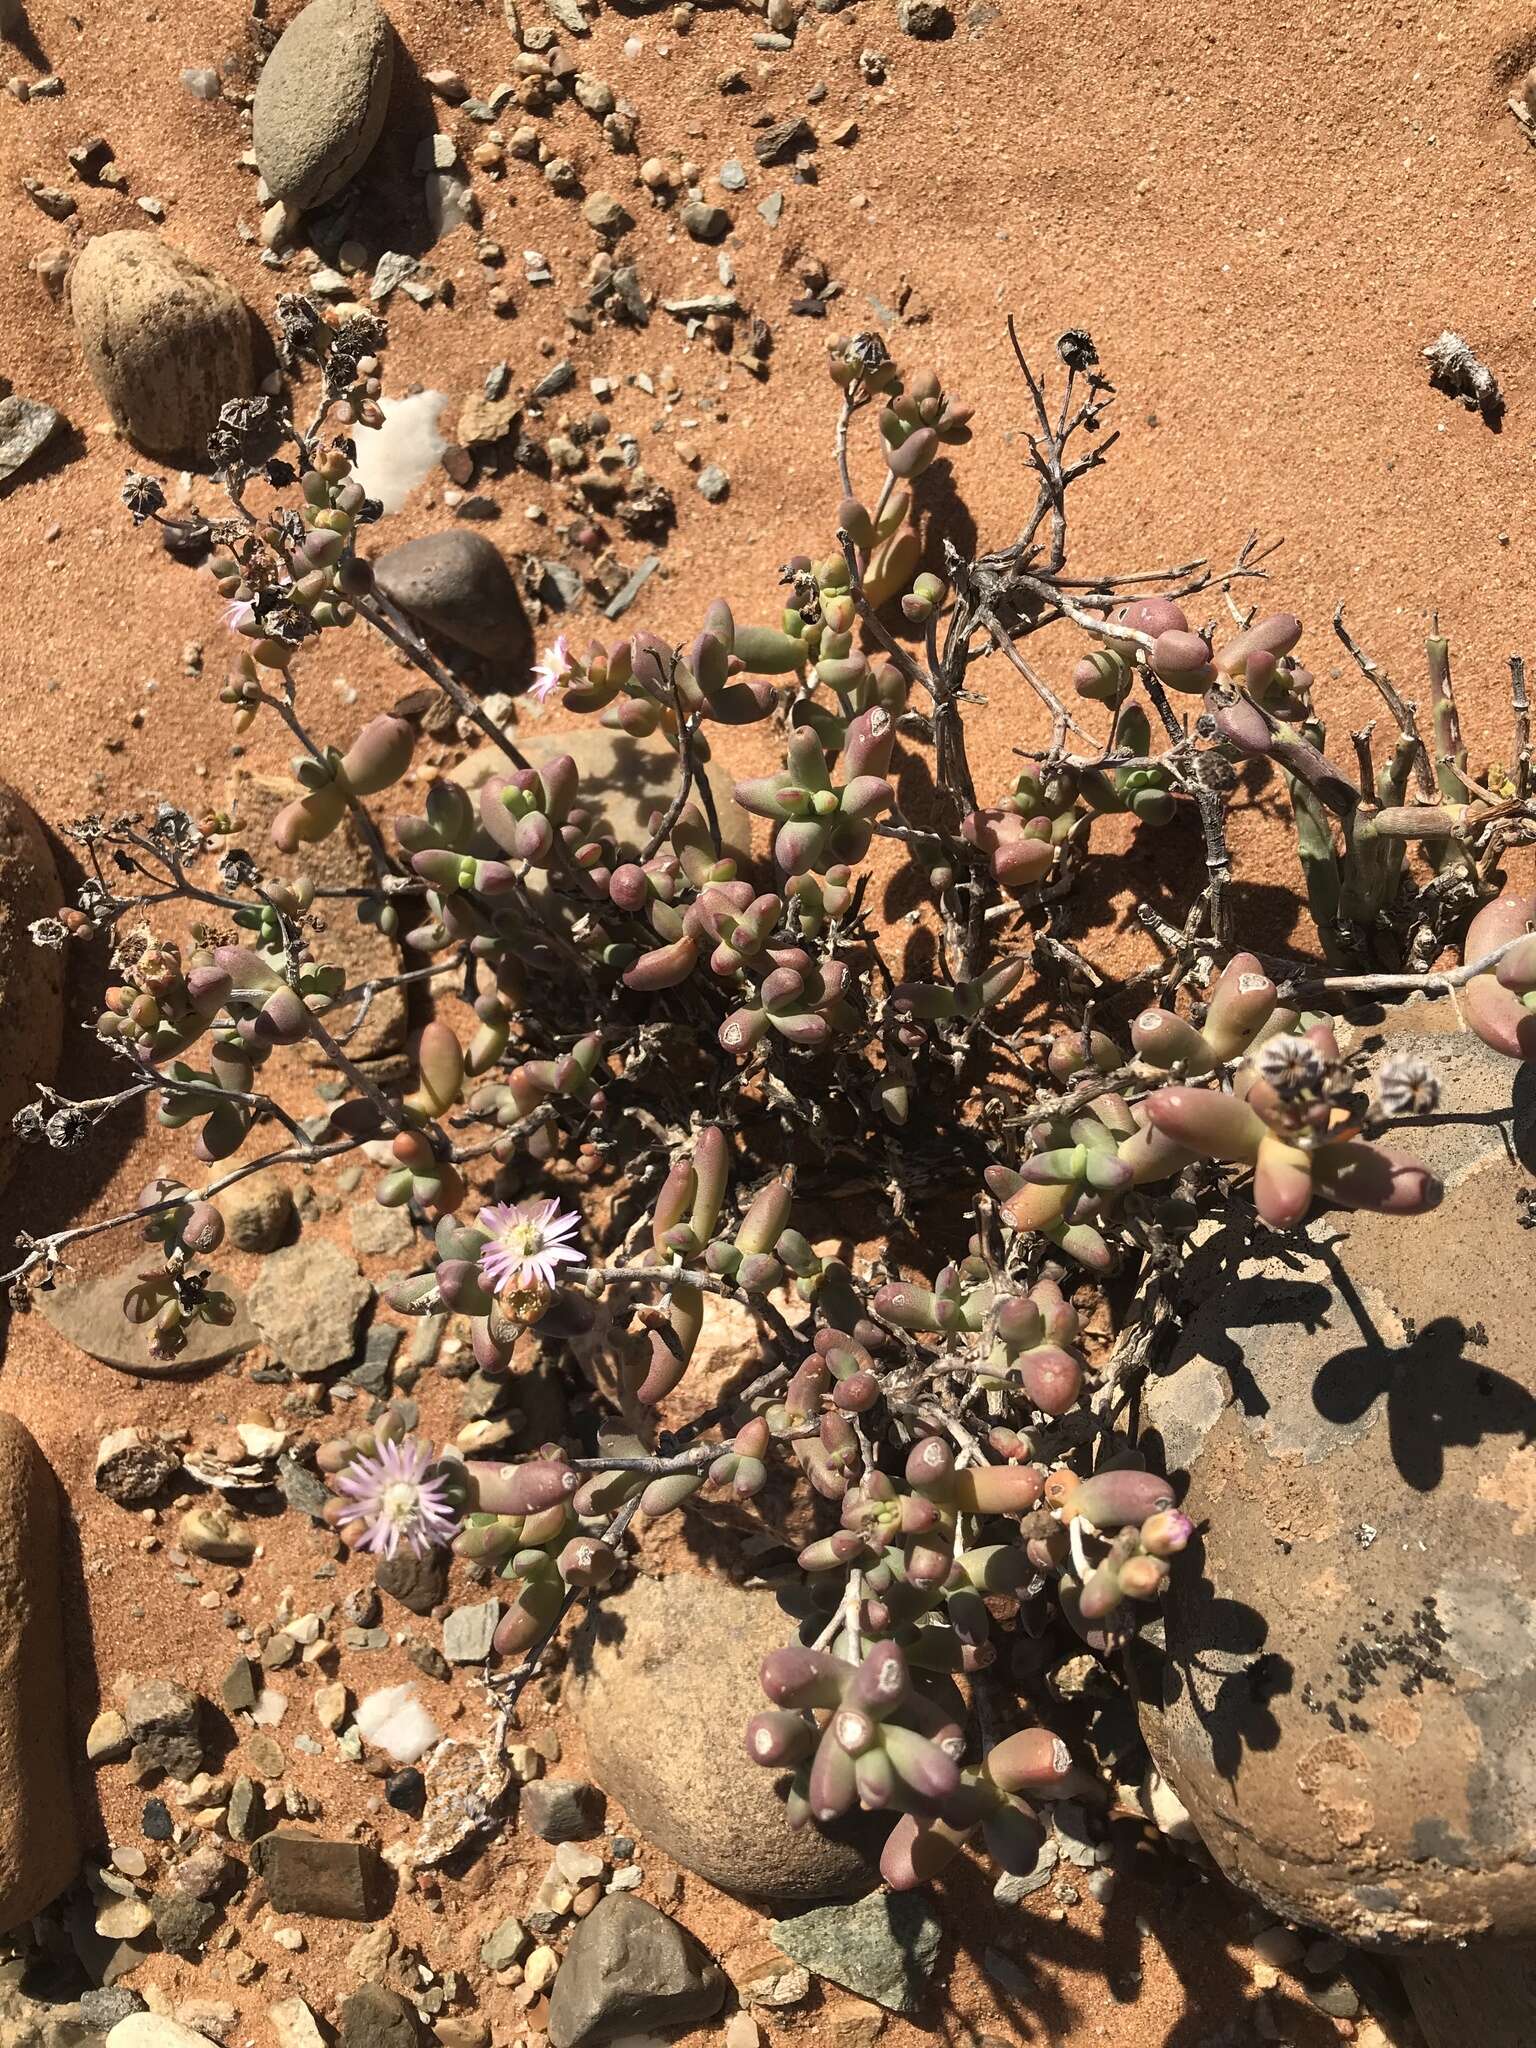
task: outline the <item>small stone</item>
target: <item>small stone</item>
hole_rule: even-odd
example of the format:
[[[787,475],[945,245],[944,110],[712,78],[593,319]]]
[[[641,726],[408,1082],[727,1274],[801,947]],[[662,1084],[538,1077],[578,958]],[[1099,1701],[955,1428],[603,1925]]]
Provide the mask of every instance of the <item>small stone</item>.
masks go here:
[[[393,1774],[386,1782],[385,1793],[387,1803],[397,1810],[411,1816],[420,1816],[425,1804],[426,1792],[424,1775],[416,1768],[407,1768]]]
[[[897,12],[898,23],[903,32],[917,39],[932,40],[946,38],[954,33],[954,18],[950,8],[939,0],[899,0]]]
[[[251,1736],[245,1747],[245,1753],[257,1775],[269,1781],[275,1781],[281,1777],[285,1768],[285,1759],[281,1745],[269,1734],[259,1731]]]
[[[826,1999],[820,2011],[820,2026],[831,2048],[872,2048],[884,2025],[885,2015],[879,2006],[857,1998]]]
[[[1340,2020],[1352,2020],[1358,2016],[1361,2008],[1359,1994],[1346,1976],[1341,1975],[1326,1983],[1304,1983],[1302,1987],[1309,2002],[1315,2007],[1332,2018]]]
[[[388,1207],[369,1200],[352,1208],[348,1215],[349,1230],[354,1249],[361,1256],[397,1256],[408,1252],[416,1240],[407,1210]]]
[[[516,668],[527,665],[532,649],[532,637],[512,573],[496,546],[482,535],[452,529],[388,549],[374,564],[376,581],[386,596],[431,629],[486,658]]]
[[[258,1839],[264,1830],[267,1819],[263,1792],[258,1783],[249,1776],[242,1775],[235,1779],[226,1813],[227,1824],[231,1840],[238,1842],[252,1842]]]
[[[62,422],[62,417],[53,406],[14,393],[0,398],[0,483],[17,473],[41,451]]]
[[[269,2008],[267,2016],[276,2037],[279,2048],[326,2048],[325,2040],[313,2011],[302,1997],[295,1996]]]
[[[395,1992],[378,1983],[364,1983],[342,2002],[340,2018],[340,2048],[413,2048],[418,2039],[417,2022],[411,2006]]]
[[[212,1903],[177,1892],[159,1895],[152,1904],[155,1930],[162,1947],[171,1953],[190,1958],[199,1954],[219,1917],[219,1908]]]
[[[682,2027],[712,2017],[725,2001],[726,1977],[689,1934],[650,1905],[628,1894],[606,1896],[577,1928],[558,1970],[550,2000],[547,2027],[552,2048],[600,2048],[600,2044],[660,2027]]]
[[[222,83],[218,71],[211,67],[187,67],[180,74],[180,82],[184,90],[197,100],[212,101],[221,97]]]
[[[791,1969],[749,1982],[744,1988],[743,1995],[749,2003],[775,2010],[791,2008],[801,2003],[810,1995],[811,1978],[807,1970],[796,1967]]]
[[[729,495],[730,480],[726,472],[719,465],[709,464],[700,472],[695,486],[708,503],[720,503]]]
[[[808,122],[801,116],[794,116],[776,123],[759,134],[753,144],[754,153],[760,165],[765,167],[787,163],[802,152],[815,147],[816,137]]]
[[[114,1710],[106,1710],[96,1717],[87,1733],[86,1744],[87,1757],[92,1763],[101,1764],[123,1761],[132,1749],[132,1739],[123,1715]]]
[[[251,1862],[265,1882],[272,1909],[279,1914],[312,1914],[323,1918],[365,1920],[375,1917],[370,1900],[373,1853],[360,1843],[327,1840],[280,1830],[263,1838],[254,1849]]]
[[[106,2048],[208,2048],[209,2037],[160,2012],[136,2011],[115,2022],[106,2038]]]
[[[96,1934],[112,1941],[132,1941],[146,1932],[153,1922],[149,1905],[135,1893],[125,1897],[109,1897],[109,1901],[98,1909],[94,1922]]]
[[[313,1700],[313,1709],[319,1725],[328,1732],[336,1732],[346,1719],[349,1705],[349,1691],[344,1683],[336,1682],[317,1688]]]
[[[619,200],[610,193],[601,190],[590,194],[583,204],[583,215],[589,226],[604,236],[616,237],[628,231],[634,224],[633,219]]]
[[[738,2011],[731,2016],[726,2025],[724,2036],[724,2048],[761,2048],[762,2039],[761,2030],[750,2014],[744,2011]]]
[[[730,231],[732,224],[730,216],[724,208],[699,200],[688,201],[680,210],[679,219],[686,232],[694,241],[707,244],[719,244]]]
[[[327,1239],[316,1237],[277,1251],[266,1260],[249,1294],[249,1308],[258,1329],[277,1357],[300,1378],[315,1377],[352,1358],[357,1318],[372,1297],[372,1288],[353,1261]]]
[[[148,1763],[182,1782],[189,1782],[204,1765],[202,1701],[187,1688],[169,1680],[155,1680],[133,1688],[124,1704],[123,1716],[136,1753]]]
[[[598,1798],[595,1788],[580,1780],[544,1778],[523,1786],[519,1804],[520,1819],[530,1832],[546,1842],[562,1843],[588,1839],[599,1831],[599,1823],[595,1816]]]
[[[501,1610],[500,1601],[493,1600],[474,1606],[454,1610],[444,1619],[442,1650],[450,1664],[482,1663],[489,1657]]]
[[[219,1680],[219,1694],[231,1714],[250,1714],[262,1694],[262,1674],[248,1657],[237,1657]]]
[[[747,172],[741,163],[734,159],[728,159],[722,164],[719,174],[719,181],[723,189],[733,193],[743,190],[747,183]]]
[[[143,1997],[125,1985],[90,1987],[80,1994],[79,2003],[82,2022],[96,2033],[107,2033],[122,2020],[145,2009]]]
[[[504,1971],[519,1963],[531,1945],[531,1938],[519,1920],[509,1915],[499,1922],[492,1932],[483,1939],[480,1946],[480,1958],[485,1967],[492,1971]]]
[[[510,1783],[509,1769],[494,1748],[463,1741],[443,1741],[425,1763],[427,1803],[414,1846],[414,1860],[419,1868],[431,1868],[443,1863],[497,1824],[497,1815]]]
[[[421,1616],[430,1615],[446,1596],[448,1576],[446,1554],[440,1551],[431,1551],[420,1557],[401,1549],[393,1558],[382,1558],[375,1567],[375,1583],[378,1589],[412,1613]]]
[[[762,218],[771,226],[776,226],[782,215],[784,204],[784,195],[778,191],[766,196],[758,205],[756,209]]]
[[[255,1555],[255,1538],[248,1524],[221,1503],[189,1508],[178,1522],[178,1539],[182,1547],[192,1555],[207,1561],[239,1565],[249,1563]]]
[[[292,1188],[273,1170],[267,1169],[235,1184],[218,1196],[217,1205],[225,1221],[229,1243],[237,1250],[263,1255],[276,1249],[288,1231],[293,1213]]]
[[[146,1838],[155,1841],[169,1841],[174,1832],[174,1819],[163,1798],[151,1798],[145,1802],[141,1818],[141,1829]]]

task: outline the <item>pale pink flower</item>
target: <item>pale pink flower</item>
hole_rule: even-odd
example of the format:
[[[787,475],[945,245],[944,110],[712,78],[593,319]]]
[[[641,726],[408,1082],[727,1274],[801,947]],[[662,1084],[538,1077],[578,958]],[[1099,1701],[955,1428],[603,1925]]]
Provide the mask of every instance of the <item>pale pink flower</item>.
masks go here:
[[[567,636],[562,633],[545,653],[541,662],[535,666],[529,693],[539,703],[546,702],[574,674],[577,664],[571,652]]]
[[[233,633],[242,633],[244,628],[254,619],[254,604],[249,600],[230,602],[223,613],[223,622],[228,630]]]
[[[419,1557],[450,1542],[458,1530],[459,1516],[450,1504],[443,1478],[428,1476],[437,1458],[427,1442],[409,1435],[395,1442],[382,1443],[375,1454],[355,1457],[330,1483],[348,1503],[353,1516],[364,1525],[354,1547],[392,1559],[403,1546]]]
[[[568,1241],[579,1227],[579,1218],[574,1211],[562,1211],[555,1200],[486,1207],[480,1211],[476,1224],[490,1237],[479,1256],[479,1273],[497,1293],[509,1288],[554,1287],[560,1264],[581,1264],[581,1255]]]

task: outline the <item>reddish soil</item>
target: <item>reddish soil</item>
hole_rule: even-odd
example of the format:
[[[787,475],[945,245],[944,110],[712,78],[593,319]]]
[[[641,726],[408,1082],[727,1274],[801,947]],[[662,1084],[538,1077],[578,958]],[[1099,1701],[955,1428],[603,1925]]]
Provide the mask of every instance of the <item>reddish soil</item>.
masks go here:
[[[691,157],[712,177],[729,155],[751,167],[729,248],[741,301],[774,329],[770,376],[762,386],[659,312],[646,332],[566,330],[596,238],[527,164],[475,182],[519,312],[497,319],[467,231],[430,255],[459,290],[453,309],[392,304],[389,389],[429,383],[467,397],[503,356],[523,389],[564,352],[581,380],[547,415],[588,410],[587,379],[612,377],[611,417],[678,497],[681,527],[626,623],[686,635],[717,592],[750,617],[772,616],[777,563],[831,537],[833,392],[823,367],[829,330],[874,325],[908,285],[907,322],[885,331],[901,360],[932,363],[978,411],[976,445],[955,462],[955,483],[985,543],[1009,537],[1033,498],[1019,445],[1028,412],[1003,325],[1010,310],[1037,360],[1066,325],[1090,328],[1121,394],[1121,446],[1079,493],[1074,570],[1230,556],[1250,529],[1287,537],[1271,568],[1273,598],[1300,612],[1337,736],[1379,709],[1327,628],[1335,603],[1412,696],[1432,612],[1451,635],[1474,760],[1508,750],[1506,654],[1521,648],[1532,606],[1531,323],[1536,158],[1503,106],[1536,41],[1521,8],[1323,5],[1105,8],[1024,0],[977,6],[948,43],[916,43],[898,31],[892,0],[862,0],[838,15],[808,15],[790,52],[763,56],[748,12],[706,11],[680,36],[665,13],[602,13],[580,59],[640,108],[642,152]],[[268,273],[234,227],[259,220],[240,112],[183,91],[182,67],[250,57],[250,27],[240,4],[132,9],[28,0],[34,47],[0,46],[0,70],[63,75],[63,97],[0,102],[2,368],[19,391],[60,406],[71,432],[0,498],[0,766],[53,829],[85,810],[220,793],[231,752],[215,594],[125,518],[115,493],[129,460],[84,372],[67,316],[28,265],[43,249],[145,221],[135,196],[165,203],[165,235],[224,271],[259,312],[300,274]],[[1189,1877],[1053,1914],[1050,1891],[999,1917],[975,1874],[943,1888],[954,1944],[938,2030],[1114,2048],[1184,2048],[1249,2036],[1255,1992],[1240,1902]],[[168,1671],[212,1691],[233,1652],[223,1606],[262,1623],[291,1585],[299,1608],[365,1578],[355,1563],[310,1593],[324,1548],[296,1515],[270,1523],[263,1554],[227,1604],[219,1569],[179,1580],[166,1540],[93,1493],[89,1466],[99,1432],[127,1423],[200,1426],[252,1405],[231,1378],[143,1386],[90,1362],[30,1315],[11,1324],[0,1393],[45,1445],[72,1500],[102,1693],[125,1671]],[[236,1989],[217,1946],[201,1969],[156,1957],[134,1981],[239,2004],[242,2039],[291,1987],[334,2014],[355,1929],[310,1921],[300,1957],[272,1945],[270,1912],[245,1902],[230,1917],[264,1974]],[[0,1241],[120,1207],[179,1144],[130,1130],[87,1157],[27,1164],[0,1206]],[[513,1836],[441,1898],[402,1897],[394,1924],[439,1969],[473,1965],[479,1935],[536,1883],[544,1858]],[[662,295],[717,289],[715,261],[630,185],[639,158],[612,158],[589,118],[566,107],[549,124],[587,179],[629,202],[639,224],[624,246]],[[514,48],[495,0],[389,0],[415,65],[456,68],[479,94],[511,75]],[[307,674],[313,721],[339,739],[405,687],[386,649],[353,636],[341,675]],[[1232,838],[1256,930],[1281,938],[1292,924],[1293,856],[1265,810],[1240,815]],[[1461,330],[1504,381],[1509,413],[1502,434],[1431,388],[1419,351],[1445,325]],[[741,1983],[774,1966],[760,1916],[685,1877],[677,1910]],[[335,1831],[405,1832],[368,1776],[327,1759],[293,1756],[289,1767]],[[970,725],[983,786],[999,786],[1042,722],[1001,665]],[[1112,924],[1135,896],[1182,902],[1196,841],[1144,836],[1096,899]],[[751,117],[804,110],[824,137],[852,117],[857,141],[819,148],[815,185],[756,168]],[[523,474],[492,481],[503,548],[559,552],[523,508],[563,515],[555,489]],[[815,255],[845,287],[830,323],[790,317],[797,263]],[[71,179],[64,150],[101,133],[130,180],[126,198]],[[138,1842],[141,1797],[111,1768],[96,1779],[106,1839]],[[1284,2039],[1304,2045],[1340,2031],[1286,1988],[1270,1999]],[[976,1966],[993,1941],[1031,1971],[1030,1994],[1001,2003]],[[684,438],[731,475],[729,503],[705,505],[674,445]],[[19,189],[23,175],[71,189],[80,215],[57,227]],[[394,541],[443,522],[442,479],[385,526]],[[395,1650],[342,1668],[355,1687],[412,1675]],[[670,411],[624,380],[672,365],[684,396]],[[399,199],[415,136],[384,146],[382,205]],[[813,2010],[761,2017],[772,2041],[814,2038]],[[279,735],[256,729],[245,757],[268,770],[287,756]],[[1085,941],[1125,965],[1138,943],[1107,928]],[[522,248],[547,254],[556,284],[524,285]],[[501,2041],[528,2025],[493,1994],[486,2009]],[[470,150],[485,131],[442,106],[438,123]],[[425,1400],[426,1421],[451,1430],[456,1403],[447,1387]],[[860,77],[866,46],[888,60],[883,87]],[[77,972],[75,1021],[93,1014],[89,972]],[[715,80],[740,66],[751,91],[724,98]],[[284,1739],[311,1719],[299,1679]],[[771,191],[785,194],[777,228],[754,210]],[[906,2048],[918,2031],[891,2020],[881,2038]],[[669,1867],[646,1849],[648,1896]],[[186,672],[187,644],[205,647],[205,674]]]

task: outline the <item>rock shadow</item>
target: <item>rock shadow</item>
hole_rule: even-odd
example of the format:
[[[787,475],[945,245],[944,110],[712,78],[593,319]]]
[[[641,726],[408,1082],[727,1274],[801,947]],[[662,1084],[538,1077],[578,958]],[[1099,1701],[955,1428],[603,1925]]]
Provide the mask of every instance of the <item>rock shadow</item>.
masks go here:
[[[1332,1245],[1321,1251],[1336,1288],[1357,1324],[1362,1341],[1333,1354],[1319,1369],[1311,1389],[1316,1410],[1330,1422],[1347,1425],[1359,1422],[1378,1401],[1384,1402],[1392,1456],[1401,1478],[1418,1492],[1433,1492],[1443,1478],[1448,1447],[1474,1448],[1488,1436],[1512,1436],[1525,1445],[1536,1439],[1536,1399],[1516,1380],[1468,1354],[1478,1341],[1476,1333],[1457,1316],[1439,1315],[1411,1335],[1406,1345],[1392,1346],[1383,1339]]]

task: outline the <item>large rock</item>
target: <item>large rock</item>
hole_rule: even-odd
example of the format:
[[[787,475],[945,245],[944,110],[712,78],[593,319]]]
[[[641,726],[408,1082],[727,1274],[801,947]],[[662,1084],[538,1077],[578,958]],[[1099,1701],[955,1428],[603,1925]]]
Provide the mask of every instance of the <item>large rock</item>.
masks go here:
[[[764,1654],[792,1639],[792,1626],[769,1593],[744,1591],[713,1578],[681,1574],[661,1580],[641,1579],[601,1603],[576,1645],[568,1693],[583,1730],[592,1774],[642,1836],[721,1889],[750,1897],[803,1904],[865,1893],[877,1882],[878,1831],[873,1824],[827,1835],[811,1825],[791,1831],[771,1773],[747,1758],[744,1725],[765,1703],[756,1675]]]
[[[238,843],[263,870],[287,873],[300,869],[320,888],[355,889],[377,885],[377,873],[350,814],[321,842],[305,845],[298,860],[288,863],[275,854],[270,835],[274,817],[297,794],[293,781],[236,769],[226,785],[226,801],[235,821]],[[401,958],[393,942],[375,926],[359,920],[354,901],[339,897],[324,904],[326,933],[317,942],[317,954],[325,963],[342,967],[352,988],[393,977],[401,971]],[[346,1046],[348,1057],[366,1067],[397,1054],[404,1043],[407,1022],[406,991],[395,986],[378,991],[367,1004],[345,1004],[326,1013],[327,1029]],[[326,1055],[317,1047],[307,1055],[322,1065]]]
[[[1536,1245],[1521,1218],[1536,1142],[1536,1096],[1530,1074],[1460,1033],[1443,1005],[1416,1005],[1394,1022],[1391,1048],[1426,1056],[1444,1082],[1440,1113],[1395,1139],[1444,1178],[1445,1200],[1424,1218],[1326,1215],[1311,1225],[1312,1248],[1246,1259],[1232,1230],[1213,1238],[1180,1276],[1191,1318],[1166,1373],[1147,1385],[1144,1415],[1165,1470],[1191,1473],[1185,1508],[1203,1532],[1203,1550],[1176,1566],[1163,1626],[1165,1658],[1144,1645],[1136,1660],[1148,1746],[1224,1870],[1279,1911],[1366,1943],[1536,1934],[1536,1357],[1528,1334]]]
[[[117,422],[141,448],[161,456],[188,454],[200,460],[223,403],[253,393],[255,380],[250,313],[223,277],[152,232],[118,231],[88,241],[71,271],[69,289],[74,325],[88,369]]]
[[[14,1416],[0,1413],[0,1932],[9,1932],[46,1907],[75,1878],[80,1852],[69,1765],[63,1629],[60,1602],[60,1496],[55,1476],[30,1433]]]
[[[373,0],[311,0],[286,29],[266,62],[252,103],[253,145],[258,167],[273,197],[299,207],[314,206],[340,190],[364,165],[384,126],[393,69],[394,41],[389,21]]]
[[[574,758],[580,777],[580,803],[595,813],[596,830],[612,838],[623,853],[633,856],[644,846],[653,814],[667,809],[678,787],[679,771],[676,753],[659,734],[640,740],[591,724],[556,733],[517,729],[514,743],[533,767],[564,753]],[[713,761],[706,768],[726,851],[745,862],[752,845],[752,820],[735,801],[732,777]],[[498,748],[488,744],[478,748],[451,772],[453,779],[474,792],[494,775],[508,773],[510,762]],[[536,875],[530,885],[539,887],[541,878]]]
[[[690,1935],[651,1905],[625,1892],[605,1896],[576,1930],[559,1968],[549,2002],[548,2032],[553,2048],[590,2048],[657,2027],[681,2027],[712,2017],[725,2002],[726,1977]]]
[[[53,1081],[61,1049],[63,1021],[63,952],[35,945],[28,930],[33,921],[57,914],[63,895],[50,850],[35,816],[13,789],[0,782],[0,1185],[4,1184],[14,1166],[18,1143],[11,1120],[33,1097],[37,1083]]]
[[[314,1377],[352,1360],[357,1318],[372,1297],[372,1289],[355,1262],[327,1239],[314,1236],[269,1255],[249,1293],[249,1308],[257,1329],[278,1360],[299,1377]]]
[[[373,564],[377,585],[390,600],[429,629],[506,668],[527,671],[532,651],[532,634],[512,572],[498,548],[486,536],[459,528],[407,541],[382,553]]]
[[[148,1378],[166,1378],[224,1363],[240,1356],[258,1341],[258,1334],[242,1301],[225,1279],[222,1284],[236,1304],[232,1321],[221,1326],[198,1319],[186,1325],[186,1347],[172,1359],[158,1362],[149,1356],[149,1331],[129,1321],[123,1309],[124,1296],[143,1271],[155,1271],[161,1263],[157,1248],[148,1248],[144,1256],[110,1272],[47,1292],[34,1293],[34,1302],[47,1321],[70,1343],[105,1365]]]

